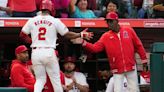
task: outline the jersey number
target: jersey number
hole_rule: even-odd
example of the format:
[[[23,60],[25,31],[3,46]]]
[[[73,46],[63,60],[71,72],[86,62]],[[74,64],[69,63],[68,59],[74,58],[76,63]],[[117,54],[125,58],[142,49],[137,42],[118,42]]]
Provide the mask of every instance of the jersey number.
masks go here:
[[[46,28],[42,27],[39,28],[38,40],[45,40]]]

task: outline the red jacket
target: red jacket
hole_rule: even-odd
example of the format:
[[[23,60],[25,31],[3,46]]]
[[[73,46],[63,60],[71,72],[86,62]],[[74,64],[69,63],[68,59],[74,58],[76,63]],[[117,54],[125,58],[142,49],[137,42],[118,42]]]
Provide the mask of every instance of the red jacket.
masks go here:
[[[30,72],[26,63],[23,63],[18,60],[14,60],[12,61],[11,70],[11,75],[10,73],[11,81],[11,86],[16,87],[24,87],[28,89],[28,92],[33,92],[34,91],[34,87],[35,79],[32,73]]]
[[[120,30],[120,39],[118,36],[115,32],[111,31],[111,30],[103,34],[97,42],[93,44],[87,42],[85,46],[86,49],[94,53],[96,53],[105,50],[107,54],[108,60],[109,58],[110,67],[113,73],[121,73],[134,70],[135,68],[136,63],[135,60],[135,52],[139,52],[138,53],[143,61],[144,60],[148,58],[146,58],[146,53],[142,44],[138,37],[132,28],[125,27],[121,27]]]

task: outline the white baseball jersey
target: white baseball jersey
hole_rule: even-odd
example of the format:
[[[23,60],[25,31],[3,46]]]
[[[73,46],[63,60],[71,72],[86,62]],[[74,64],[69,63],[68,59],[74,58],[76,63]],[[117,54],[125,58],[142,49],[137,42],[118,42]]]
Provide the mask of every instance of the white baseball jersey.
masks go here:
[[[63,36],[64,35],[68,32],[68,29],[60,20],[49,15],[39,15],[33,18],[29,19],[22,29],[22,33],[23,32],[27,34],[31,34],[32,42],[31,47],[49,47],[56,48],[56,44],[57,34],[58,33]]]
[[[88,84],[86,78],[84,74],[79,72],[74,72],[74,76],[77,83],[79,84],[88,86]],[[71,83],[74,81],[70,78],[65,77],[65,84],[66,86],[71,84]],[[80,91],[77,87],[73,86],[73,89],[69,90],[69,92],[80,92]]]

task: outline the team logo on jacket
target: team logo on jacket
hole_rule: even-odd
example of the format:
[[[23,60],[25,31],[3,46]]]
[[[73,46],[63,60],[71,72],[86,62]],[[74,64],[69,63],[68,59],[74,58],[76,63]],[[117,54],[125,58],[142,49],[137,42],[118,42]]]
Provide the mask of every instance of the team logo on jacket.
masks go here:
[[[123,38],[129,38],[128,32],[126,31],[124,31],[123,34]]]

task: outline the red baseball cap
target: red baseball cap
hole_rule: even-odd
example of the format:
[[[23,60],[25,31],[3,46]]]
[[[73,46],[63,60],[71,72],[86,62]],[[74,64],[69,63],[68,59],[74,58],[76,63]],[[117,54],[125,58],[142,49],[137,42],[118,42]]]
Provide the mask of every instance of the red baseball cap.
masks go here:
[[[74,63],[76,60],[76,58],[72,56],[67,56],[69,57],[66,57],[64,61],[65,63],[70,62]]]
[[[106,19],[113,19],[111,20],[115,19],[118,19],[118,16],[116,12],[110,12],[106,15]]]
[[[20,53],[28,50],[28,49],[25,45],[22,45],[18,46],[15,50],[15,54],[19,54]]]

